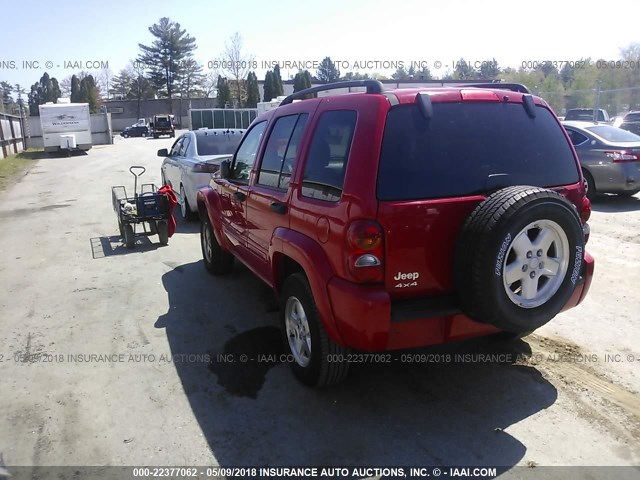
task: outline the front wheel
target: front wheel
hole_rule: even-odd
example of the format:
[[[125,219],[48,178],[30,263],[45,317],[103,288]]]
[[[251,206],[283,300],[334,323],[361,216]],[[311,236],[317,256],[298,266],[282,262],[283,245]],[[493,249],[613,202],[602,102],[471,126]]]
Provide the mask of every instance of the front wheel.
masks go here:
[[[204,212],[204,217],[201,222],[201,246],[205,268],[213,275],[222,275],[230,273],[233,267],[233,255],[220,247],[216,238],[209,220]]]
[[[320,319],[310,286],[306,277],[303,273],[295,273],[286,278],[282,288],[280,309],[281,315],[281,327],[285,346],[289,351],[293,360],[290,364],[294,374],[303,384],[314,387],[327,387],[343,381],[347,377],[349,364],[347,361],[348,349],[333,342],[327,335]]]

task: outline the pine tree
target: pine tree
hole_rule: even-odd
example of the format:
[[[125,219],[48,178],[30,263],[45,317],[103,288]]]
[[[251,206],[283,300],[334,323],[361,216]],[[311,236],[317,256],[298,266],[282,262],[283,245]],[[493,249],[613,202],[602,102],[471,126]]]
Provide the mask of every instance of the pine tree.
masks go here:
[[[155,38],[151,45],[138,44],[141,52],[137,60],[145,66],[149,73],[149,80],[158,92],[162,93],[172,100],[176,84],[179,80],[184,68],[185,61],[192,57],[192,53],[196,48],[195,39],[186,33],[185,29],[181,29],[180,24],[172,21],[166,17],[162,17],[158,23],[149,27],[149,31]]]
[[[218,108],[226,108],[227,104],[231,103],[231,94],[227,79],[225,77],[219,76],[217,86],[217,104]]]
[[[332,61],[330,57],[325,57],[320,64],[319,68],[316,75],[319,81],[322,82],[327,83],[336,81],[340,79],[340,72],[339,70]]]
[[[269,102],[276,97],[276,90],[274,76],[273,72],[270,70],[268,70],[265,75],[264,86],[264,93],[263,98],[265,102]]]
[[[246,107],[251,108],[256,108],[259,100],[259,91],[257,77],[254,72],[249,72],[246,81],[247,88],[247,92]]]
[[[284,89],[283,82],[281,76],[279,64],[276,64],[276,65],[273,72],[274,72],[274,77],[275,97],[284,95]]]

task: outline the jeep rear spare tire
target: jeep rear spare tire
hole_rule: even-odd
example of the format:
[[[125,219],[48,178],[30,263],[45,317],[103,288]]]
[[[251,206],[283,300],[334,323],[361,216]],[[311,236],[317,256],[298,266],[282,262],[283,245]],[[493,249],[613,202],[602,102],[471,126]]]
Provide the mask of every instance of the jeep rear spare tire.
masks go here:
[[[573,293],[581,273],[584,255],[584,237],[577,209],[561,195],[549,189],[526,186],[504,188],[491,195],[476,207],[464,224],[457,243],[454,260],[454,283],[459,303],[466,314],[477,321],[491,324],[502,330],[516,333],[532,331],[545,324],[561,311]]]

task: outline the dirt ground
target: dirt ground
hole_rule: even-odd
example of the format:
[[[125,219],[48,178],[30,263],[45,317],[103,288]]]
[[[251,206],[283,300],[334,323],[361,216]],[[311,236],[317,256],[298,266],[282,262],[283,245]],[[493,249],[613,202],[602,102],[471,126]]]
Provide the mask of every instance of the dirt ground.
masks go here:
[[[116,139],[116,145],[95,147],[85,156],[41,158],[19,182],[0,194],[0,256],[0,379],[0,449],[10,472],[11,466],[74,465],[476,465],[527,466],[562,465],[638,465],[640,461],[640,293],[640,198],[603,197],[594,204],[588,250],[596,257],[596,274],[588,297],[581,306],[562,314],[525,340],[501,344],[485,338],[422,350],[432,361],[410,364],[356,365],[346,383],[330,390],[314,391],[299,385],[283,363],[222,363],[221,355],[278,355],[281,351],[277,327],[277,312],[270,292],[246,269],[238,266],[228,278],[213,278],[206,273],[201,260],[198,223],[181,223],[167,247],[160,246],[155,236],[140,241],[132,252],[123,247],[111,205],[110,186],[133,183],[127,167],[136,163],[147,167],[146,180],[159,183],[161,160],[154,152],[171,145],[171,139]]]

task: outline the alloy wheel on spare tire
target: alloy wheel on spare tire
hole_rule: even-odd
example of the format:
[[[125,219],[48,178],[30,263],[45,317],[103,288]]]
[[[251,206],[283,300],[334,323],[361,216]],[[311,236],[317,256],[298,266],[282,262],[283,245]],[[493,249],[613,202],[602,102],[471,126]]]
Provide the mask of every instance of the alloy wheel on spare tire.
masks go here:
[[[327,335],[322,324],[308,281],[304,273],[294,273],[286,278],[283,284],[280,301],[281,327],[284,344],[291,354],[292,359],[290,365],[295,376],[304,384],[315,387],[325,387],[337,384],[345,379],[348,373],[349,365],[347,358],[349,349],[333,342]]]
[[[561,195],[549,189],[526,186],[504,188],[493,194],[477,206],[464,224],[456,246],[454,261],[454,283],[459,302],[465,314],[478,321],[491,324],[503,330],[516,333],[533,331],[546,323],[559,313],[571,296],[581,273],[584,255],[584,237],[577,209]]]

